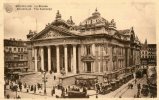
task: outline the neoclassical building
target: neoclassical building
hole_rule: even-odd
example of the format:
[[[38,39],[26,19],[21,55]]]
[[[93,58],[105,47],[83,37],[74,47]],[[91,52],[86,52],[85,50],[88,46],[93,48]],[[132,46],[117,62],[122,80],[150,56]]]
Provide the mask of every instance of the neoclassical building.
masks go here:
[[[100,13],[96,9],[94,13],[90,17],[86,19],[78,25],[75,25],[71,17],[67,21],[63,20],[61,15],[59,11],[57,11],[55,20],[47,25],[43,30],[38,33],[32,32],[31,30],[27,36],[28,40],[29,38],[28,45],[29,59],[28,63],[31,70],[38,71],[36,72],[43,70],[50,71],[50,70],[56,73],[60,73],[63,69],[66,73],[66,75],[70,73],[76,74],[81,73],[97,73],[101,74],[106,73],[119,73],[115,75],[125,73],[126,69],[131,69],[136,67],[140,65],[140,42],[134,31],[132,26],[130,29],[121,30],[117,30],[115,21],[113,20],[109,21],[103,18]],[[127,23],[122,23],[125,24]]]

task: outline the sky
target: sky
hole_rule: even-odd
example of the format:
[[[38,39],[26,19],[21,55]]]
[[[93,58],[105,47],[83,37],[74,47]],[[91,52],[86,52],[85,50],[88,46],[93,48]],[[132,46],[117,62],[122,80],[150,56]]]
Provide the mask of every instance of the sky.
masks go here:
[[[143,43],[147,38],[148,43],[156,43],[156,22],[155,18],[156,14],[155,4],[151,2],[143,2],[129,1],[113,2],[115,1],[110,2],[102,0],[85,0],[81,2],[79,1],[81,0],[75,1],[69,0],[65,0],[61,2],[61,0],[55,0],[55,1],[49,4],[41,4],[43,5],[47,5],[49,9],[50,8],[53,10],[16,10],[15,4],[6,4],[4,6],[4,38],[13,38],[18,39],[27,40],[26,36],[29,32],[29,30],[37,30],[37,32],[39,32],[43,29],[44,29],[46,24],[53,22],[55,19],[56,13],[58,9],[62,15],[62,19],[65,20],[69,19],[70,16],[72,16],[73,20],[77,26],[79,23],[83,21],[87,18],[91,16],[91,14],[95,11],[96,7],[100,13],[102,17],[109,21],[111,21],[111,19],[114,19],[118,30],[127,29],[131,29],[129,28],[134,27],[135,34],[139,37],[139,40]],[[7,5],[11,6],[13,10],[12,11],[8,13],[6,9]],[[30,3],[30,5],[39,5],[36,3]],[[26,5],[26,3],[18,3],[21,5]],[[36,21],[37,19],[37,23],[36,25]]]

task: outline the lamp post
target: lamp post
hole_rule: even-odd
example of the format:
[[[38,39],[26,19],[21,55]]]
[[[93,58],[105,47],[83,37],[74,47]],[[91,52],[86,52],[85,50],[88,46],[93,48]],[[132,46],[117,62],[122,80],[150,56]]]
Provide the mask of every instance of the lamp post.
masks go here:
[[[47,71],[41,71],[42,75],[43,73],[43,78],[42,79],[44,83],[44,95],[46,95],[47,94],[46,89],[46,85],[47,79],[46,75]],[[52,74],[52,71],[50,71],[50,74]]]
[[[44,95],[46,95],[47,94],[46,89],[46,85],[47,79],[46,74],[47,72],[46,71],[42,71],[43,76],[42,80],[43,78],[44,86]]]

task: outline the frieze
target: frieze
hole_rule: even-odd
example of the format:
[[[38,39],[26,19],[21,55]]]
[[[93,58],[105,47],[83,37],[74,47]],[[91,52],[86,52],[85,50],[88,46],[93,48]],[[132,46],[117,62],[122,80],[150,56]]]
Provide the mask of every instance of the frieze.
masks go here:
[[[67,37],[68,35],[61,33],[57,31],[49,30],[51,31],[49,31],[46,33],[40,36],[38,36],[40,37],[36,39],[45,39],[56,38]]]

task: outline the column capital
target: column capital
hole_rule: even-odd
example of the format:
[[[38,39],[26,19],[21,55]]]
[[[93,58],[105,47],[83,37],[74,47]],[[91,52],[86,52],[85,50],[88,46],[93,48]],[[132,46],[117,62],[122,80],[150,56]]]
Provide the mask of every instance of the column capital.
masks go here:
[[[31,47],[34,49],[35,49],[39,48],[36,46]]]
[[[76,44],[70,44],[74,47],[76,47],[78,45]]]
[[[39,48],[44,48],[44,46],[39,46]]]
[[[62,46],[66,47],[69,45],[65,44]]]
[[[56,45],[58,44],[54,45],[54,46],[59,47],[61,45]]]
[[[51,45],[48,45],[47,48],[51,48]]]

